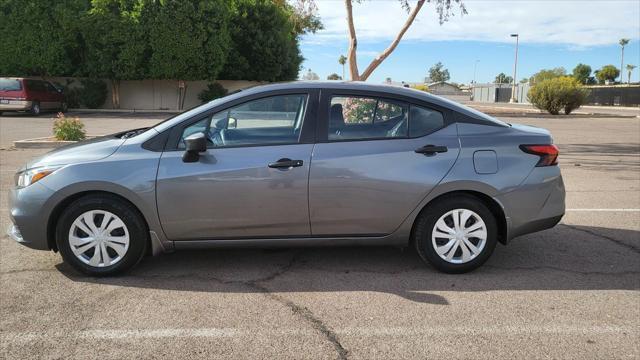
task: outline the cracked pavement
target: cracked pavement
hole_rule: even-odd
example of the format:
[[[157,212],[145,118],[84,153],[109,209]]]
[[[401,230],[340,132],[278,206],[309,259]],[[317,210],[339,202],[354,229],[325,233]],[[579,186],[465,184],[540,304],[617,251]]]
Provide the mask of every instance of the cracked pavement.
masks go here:
[[[512,358],[640,358],[640,212],[628,209],[640,209],[640,118],[533,118],[521,117],[503,120],[550,128],[561,151],[560,161],[567,189],[567,213],[561,225],[546,231],[524,236],[505,246],[498,246],[492,258],[480,270],[464,275],[444,275],[422,264],[413,250],[382,247],[279,249],[234,249],[178,252],[144,260],[127,276],[99,279],[83,277],[64,264],[58,254],[31,250],[14,243],[3,234],[0,240],[0,358],[106,358],[250,358],[349,359],[426,358],[479,359]],[[0,117],[0,230],[8,226],[6,193],[18,165],[46,150],[12,150],[12,140],[48,135],[52,121],[46,115],[39,118],[12,115]],[[162,114],[115,115],[81,114],[89,133],[106,133],[156,123]]]

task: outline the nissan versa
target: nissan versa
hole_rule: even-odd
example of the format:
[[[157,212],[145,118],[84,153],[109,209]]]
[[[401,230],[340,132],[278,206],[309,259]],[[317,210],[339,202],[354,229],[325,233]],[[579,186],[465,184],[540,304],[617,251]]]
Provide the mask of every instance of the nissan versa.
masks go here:
[[[11,238],[33,249],[59,251],[65,261],[81,272],[96,276],[120,273],[135,266],[146,253],[157,254],[177,249],[236,246],[264,246],[373,245],[414,246],[421,257],[442,272],[459,273],[475,269],[489,258],[498,242],[505,244],[516,236],[553,227],[564,214],[565,189],[557,161],[558,151],[548,130],[503,122],[455,103],[412,89],[356,83],[301,82],[254,87],[207,103],[148,128],[132,130],[60,148],[26,164],[16,175],[15,187],[10,192]]]

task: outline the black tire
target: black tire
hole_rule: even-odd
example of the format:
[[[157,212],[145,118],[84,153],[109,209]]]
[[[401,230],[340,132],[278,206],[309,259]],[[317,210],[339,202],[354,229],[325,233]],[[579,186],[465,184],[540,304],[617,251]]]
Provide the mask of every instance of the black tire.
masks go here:
[[[60,112],[64,113],[67,112],[68,108],[68,106],[66,102],[62,102],[60,108]]]
[[[77,270],[91,276],[108,276],[121,274],[135,266],[143,257],[149,242],[149,237],[146,224],[138,211],[129,204],[115,196],[106,194],[94,194],[85,196],[71,203],[62,213],[58,221],[56,229],[56,243],[64,261]],[[101,210],[110,212],[120,218],[127,228],[129,235],[129,247],[119,261],[110,266],[98,267],[83,263],[73,252],[69,240],[69,232],[74,221],[80,216],[89,210]]]
[[[30,111],[31,114],[36,116],[40,115],[41,111],[40,104],[38,101],[34,101],[32,104]]]
[[[447,273],[465,273],[473,270],[479,267],[486,262],[493,252],[497,243],[497,237],[498,233],[497,224],[495,217],[489,209],[480,200],[472,195],[459,195],[447,196],[429,205],[419,216],[416,222],[414,229],[413,239],[418,253],[423,260],[433,266],[438,270]],[[455,209],[466,209],[474,212],[484,221],[487,232],[487,238],[484,247],[476,257],[465,263],[456,264],[448,261],[440,257],[434,247],[432,240],[432,233],[437,222],[442,216]]]

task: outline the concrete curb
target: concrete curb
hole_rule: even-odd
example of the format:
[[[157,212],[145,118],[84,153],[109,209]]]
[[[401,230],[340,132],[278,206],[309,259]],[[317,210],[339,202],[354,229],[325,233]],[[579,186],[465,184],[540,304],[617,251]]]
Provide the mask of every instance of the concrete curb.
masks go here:
[[[64,141],[56,140],[52,137],[41,137],[37,138],[18,140],[14,141],[14,147],[18,149],[34,149],[51,148],[55,148],[71,144],[77,143],[77,141]],[[88,140],[99,136],[87,136],[85,140]]]

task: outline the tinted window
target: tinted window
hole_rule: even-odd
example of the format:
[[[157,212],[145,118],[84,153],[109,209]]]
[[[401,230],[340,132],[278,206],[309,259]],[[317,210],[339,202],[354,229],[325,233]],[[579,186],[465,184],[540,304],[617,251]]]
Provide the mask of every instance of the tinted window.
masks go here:
[[[348,97],[340,96],[331,98],[328,139],[332,141],[349,140],[376,139],[407,137],[407,124],[408,106],[403,103],[380,99],[364,97]]]
[[[22,90],[22,86],[20,80],[14,79],[0,78],[0,91],[18,91]]]
[[[424,136],[444,126],[444,120],[442,115],[440,112],[412,105],[409,120],[410,118],[409,133],[410,137],[419,137]]]
[[[252,145],[287,144],[292,144],[298,142],[306,105],[306,95],[281,95],[250,101],[215,114],[205,119],[198,121],[184,129],[178,147],[184,149],[184,138],[196,132],[205,132],[210,146],[217,147]]]

